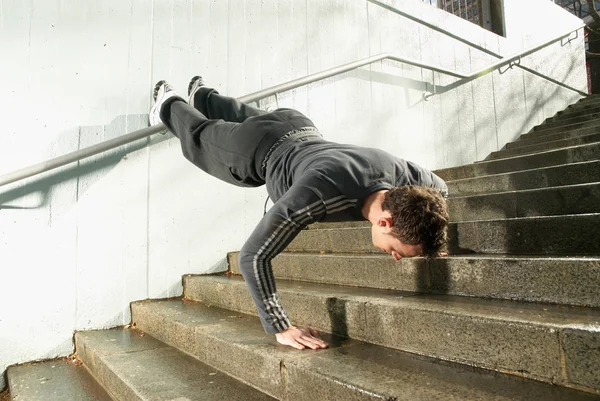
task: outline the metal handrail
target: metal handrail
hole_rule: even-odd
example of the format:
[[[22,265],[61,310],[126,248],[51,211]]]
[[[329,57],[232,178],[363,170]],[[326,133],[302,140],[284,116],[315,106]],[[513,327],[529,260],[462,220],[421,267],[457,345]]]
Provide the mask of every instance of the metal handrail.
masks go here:
[[[512,65],[518,60],[569,36],[585,26],[581,25],[579,27],[529,49],[504,58],[477,71],[469,74],[461,73],[430,64],[426,64],[419,61],[383,53],[313,74],[243,96],[237,99],[243,102],[252,102],[286,91],[337,75],[386,59],[426,69],[458,78],[461,80],[437,93],[442,93],[454,87],[468,82],[508,65]],[[166,130],[167,128],[163,123],[152,127],[148,127],[89,147],[0,176],[0,187],[71,163],[118,147]],[[588,94],[574,88],[571,89],[585,96]]]
[[[376,0],[366,0],[369,2],[391,12],[418,23],[426,27],[467,45],[470,47],[497,58],[502,59],[503,56],[475,42],[459,36],[434,24],[430,23],[392,6],[382,1]],[[519,63],[515,63],[514,65],[521,69],[548,81],[554,84],[587,96],[587,94],[561,82],[536,71]],[[452,89],[457,86],[451,85],[445,88],[448,90]],[[585,22],[580,26],[582,28],[586,26]],[[580,28],[578,28],[574,31],[578,31]],[[570,41],[575,39],[568,39]]]

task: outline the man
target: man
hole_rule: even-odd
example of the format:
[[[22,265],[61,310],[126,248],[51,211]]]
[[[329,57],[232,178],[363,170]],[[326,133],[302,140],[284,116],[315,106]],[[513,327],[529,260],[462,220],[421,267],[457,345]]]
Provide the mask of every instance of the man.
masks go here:
[[[205,86],[201,77],[195,76],[188,86],[189,104],[164,81],[157,82],[154,91],[155,104],[150,113],[150,124],[155,125],[162,121],[180,141],[184,156],[202,170],[224,181],[238,186],[255,187],[265,184],[274,205],[264,216],[240,251],[240,269],[248,286],[266,332],[275,334],[278,342],[298,349],[327,347],[315,329],[294,327],[279,300],[270,262],[309,224],[319,221],[369,220],[372,224],[372,240],[375,247],[388,253],[396,260],[406,257],[439,255],[445,249],[448,218],[446,202],[447,187],[444,181],[431,172],[413,163],[395,157],[382,150],[334,143],[324,140],[309,118],[292,109],[279,109],[270,113],[253,108]]]

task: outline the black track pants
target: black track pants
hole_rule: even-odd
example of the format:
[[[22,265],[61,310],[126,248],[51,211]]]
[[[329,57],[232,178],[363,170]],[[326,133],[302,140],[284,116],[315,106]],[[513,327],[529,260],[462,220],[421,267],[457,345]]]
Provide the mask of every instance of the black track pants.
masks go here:
[[[271,112],[267,112],[250,107],[233,98],[223,96],[213,89],[202,86],[196,93],[193,107],[180,98],[172,98],[163,104],[160,114],[161,119],[171,132],[180,139],[183,155],[194,164],[209,174],[226,182],[242,187],[256,187],[266,183],[262,164],[269,150],[282,136],[291,131],[314,126],[311,120],[298,111],[290,109],[281,109]]]

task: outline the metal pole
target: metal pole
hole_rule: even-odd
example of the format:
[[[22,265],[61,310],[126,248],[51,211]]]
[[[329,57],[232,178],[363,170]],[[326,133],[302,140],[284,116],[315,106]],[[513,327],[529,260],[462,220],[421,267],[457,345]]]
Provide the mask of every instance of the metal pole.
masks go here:
[[[475,72],[467,76],[468,79],[472,79],[477,78],[484,75],[521,58],[536,52],[543,48],[544,48],[553,43],[563,39],[570,36],[572,33],[584,28],[586,26],[583,24],[576,29],[574,29],[569,32],[564,34],[557,38],[554,38],[538,45],[525,51],[513,54],[513,55],[503,58],[494,63]]]
[[[385,59],[389,59],[395,61],[412,65],[459,78],[463,81],[456,84],[463,84],[493,71],[516,60],[533,53],[557,41],[569,36],[573,32],[585,27],[581,24],[578,28],[556,38],[545,42],[526,51],[502,59],[480,70],[468,75],[456,72],[436,66],[425,64],[415,60],[394,56],[384,53],[373,56],[294,80],[238,98],[241,102],[251,102],[321,80]],[[65,165],[135,141],[166,130],[166,126],[161,124],[146,128],[55,158],[0,176],[0,187]],[[587,94],[562,84],[560,85],[584,95]],[[454,87],[459,85],[449,85]]]
[[[0,187],[71,163],[112,149],[161,132],[168,129],[163,123],[155,126],[142,129],[71,153],[52,159],[0,176]],[[238,98],[241,102],[252,102],[275,94],[293,89],[307,84],[313,82],[331,77],[389,57],[388,53],[384,53],[370,57],[317,73],[260,91]]]
[[[0,176],[0,186],[6,185],[10,183],[36,175],[71,163],[112,149],[166,130],[166,126],[159,124],[159,125],[142,129],[80,150],[52,159]]]

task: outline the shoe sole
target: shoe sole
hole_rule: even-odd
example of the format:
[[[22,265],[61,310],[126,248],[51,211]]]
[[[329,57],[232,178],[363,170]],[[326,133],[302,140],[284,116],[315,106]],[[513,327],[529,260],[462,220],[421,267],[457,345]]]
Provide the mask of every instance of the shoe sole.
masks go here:
[[[188,96],[192,95],[191,94],[191,91],[194,84],[197,80],[201,79],[201,77],[199,76],[194,76],[190,81],[189,85],[188,86]]]
[[[159,91],[161,86],[167,83],[165,80],[159,80],[155,85],[153,95],[154,101],[156,102],[158,94],[158,90]]]

